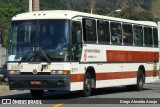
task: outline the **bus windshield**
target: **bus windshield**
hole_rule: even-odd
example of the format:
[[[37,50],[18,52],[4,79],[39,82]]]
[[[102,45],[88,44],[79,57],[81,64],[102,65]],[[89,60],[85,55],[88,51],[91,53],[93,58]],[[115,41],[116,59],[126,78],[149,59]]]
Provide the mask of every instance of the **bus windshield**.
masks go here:
[[[34,62],[45,62],[48,60],[52,62],[69,61],[69,39],[68,32],[69,27],[68,20],[28,20],[23,21],[13,21],[11,25],[9,38],[9,42],[8,61],[9,61]]]

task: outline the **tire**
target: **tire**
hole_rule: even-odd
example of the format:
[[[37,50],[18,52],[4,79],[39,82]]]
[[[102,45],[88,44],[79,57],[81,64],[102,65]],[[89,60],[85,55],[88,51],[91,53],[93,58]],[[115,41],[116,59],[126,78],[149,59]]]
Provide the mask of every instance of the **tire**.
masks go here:
[[[140,91],[143,89],[144,82],[144,78],[145,78],[143,73],[140,71],[139,72],[139,73],[137,77],[137,84],[135,86],[135,90]]]
[[[91,89],[92,91],[91,84],[91,77],[89,73],[86,73],[85,76],[84,80],[83,89],[82,93],[83,97],[89,97],[91,94]]]
[[[33,98],[41,98],[43,96],[44,92],[44,90],[30,90],[30,92]]]

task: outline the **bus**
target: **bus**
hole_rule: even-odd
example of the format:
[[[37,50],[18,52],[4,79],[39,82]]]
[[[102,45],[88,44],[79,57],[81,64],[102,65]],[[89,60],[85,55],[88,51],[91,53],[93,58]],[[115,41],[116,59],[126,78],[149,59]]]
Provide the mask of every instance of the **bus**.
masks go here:
[[[155,22],[145,21],[137,21],[118,18],[99,15],[67,10],[53,10],[49,11],[39,11],[19,14],[13,17],[11,23],[9,33],[8,59],[7,62],[9,86],[11,90],[30,90],[32,97],[41,97],[46,90],[54,90],[81,91],[83,96],[87,97],[91,95],[93,89],[118,86],[125,86],[130,89],[141,91],[145,83],[150,83],[159,79],[159,59],[158,36],[157,24]]]

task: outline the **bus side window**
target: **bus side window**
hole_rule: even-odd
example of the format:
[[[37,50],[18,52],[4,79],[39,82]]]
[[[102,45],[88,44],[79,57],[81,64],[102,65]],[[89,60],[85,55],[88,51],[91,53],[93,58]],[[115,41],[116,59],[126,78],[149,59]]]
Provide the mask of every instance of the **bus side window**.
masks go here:
[[[109,43],[110,42],[110,38],[109,27],[109,22],[105,21],[101,21],[99,20],[97,21],[97,25],[98,39],[99,43]]]
[[[143,31],[142,26],[133,25],[135,26],[133,26],[134,32],[134,45],[139,46],[143,46]]]
[[[154,47],[158,47],[158,32],[157,28],[153,28],[153,37],[154,43]]]
[[[96,29],[96,21],[92,19],[83,19],[83,36],[84,42],[96,43],[97,42]]]
[[[133,36],[132,25],[128,24],[123,24],[123,42],[124,44],[133,45]]]
[[[144,27],[144,40],[145,46],[152,46],[153,42],[152,39],[152,28],[150,27]]]
[[[111,40],[112,44],[121,44],[122,42],[122,34],[121,23],[111,22],[110,27],[111,25]]]
[[[72,24],[72,61],[79,61],[81,57],[82,47],[82,33],[81,26],[81,22],[75,21],[73,21]]]

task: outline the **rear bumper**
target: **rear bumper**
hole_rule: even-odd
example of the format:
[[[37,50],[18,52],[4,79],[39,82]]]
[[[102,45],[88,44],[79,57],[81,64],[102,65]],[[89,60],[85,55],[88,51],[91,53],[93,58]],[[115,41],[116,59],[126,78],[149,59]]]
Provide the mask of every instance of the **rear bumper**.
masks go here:
[[[9,86],[11,90],[68,90],[69,92],[70,88],[70,76],[68,75],[10,75],[9,78]],[[40,81],[41,83],[42,84],[35,85],[31,85],[31,81]]]

